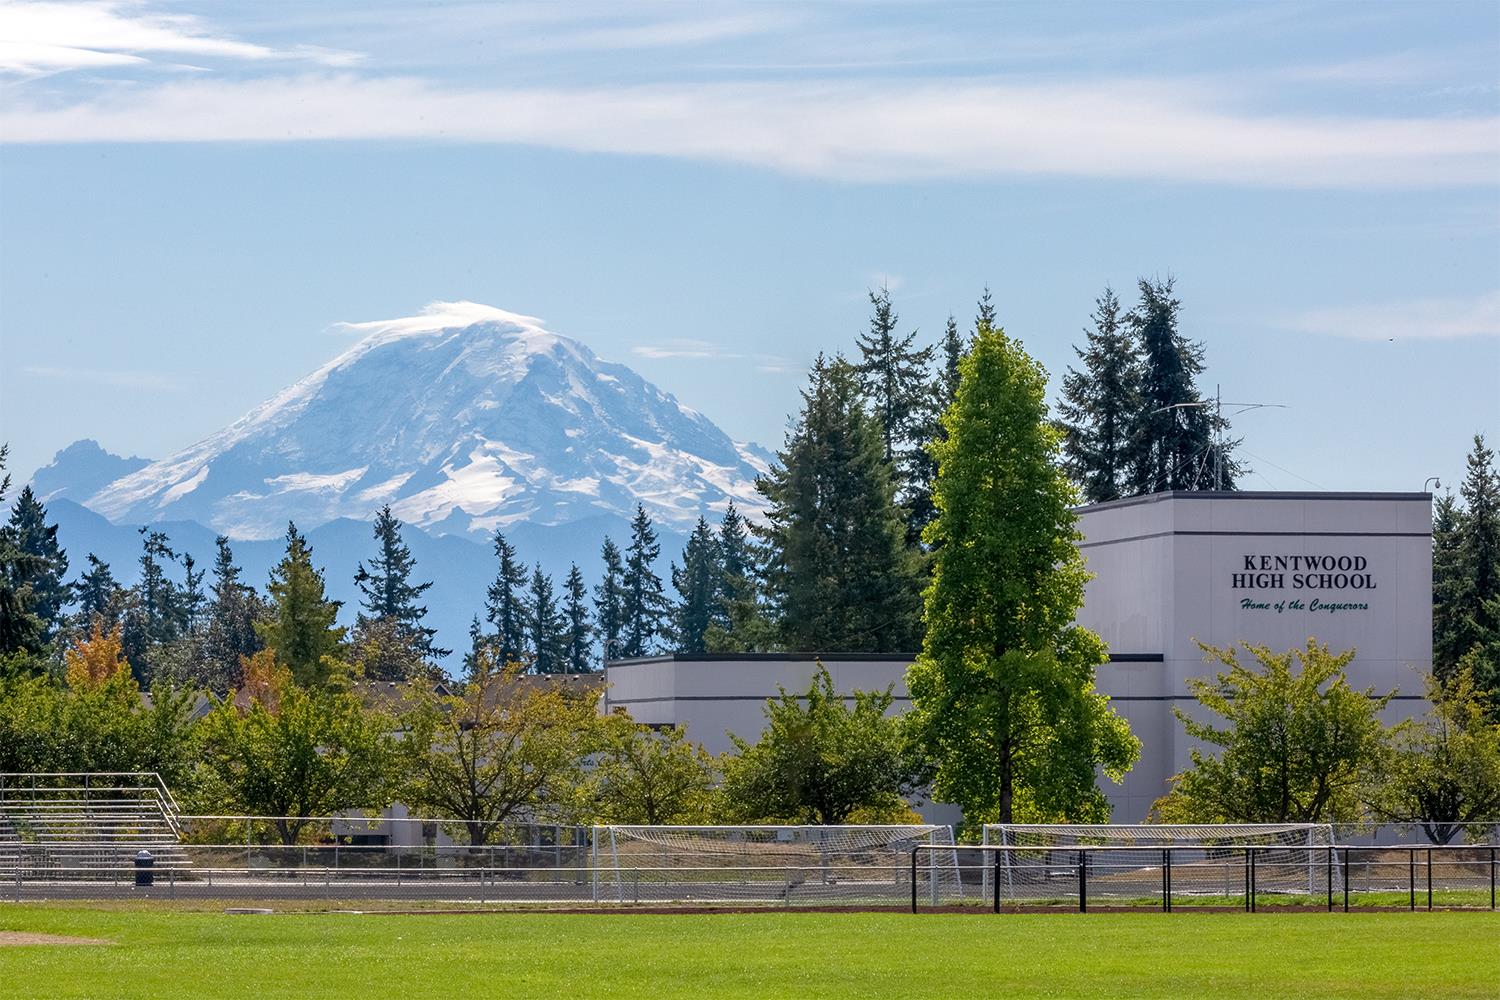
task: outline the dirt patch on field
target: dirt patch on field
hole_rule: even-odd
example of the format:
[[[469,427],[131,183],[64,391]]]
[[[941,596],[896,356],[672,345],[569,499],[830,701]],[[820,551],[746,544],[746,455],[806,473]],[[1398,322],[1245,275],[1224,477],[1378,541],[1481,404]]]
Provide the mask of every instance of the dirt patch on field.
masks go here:
[[[111,943],[105,939],[26,932],[0,930],[0,947],[35,945],[105,945]]]

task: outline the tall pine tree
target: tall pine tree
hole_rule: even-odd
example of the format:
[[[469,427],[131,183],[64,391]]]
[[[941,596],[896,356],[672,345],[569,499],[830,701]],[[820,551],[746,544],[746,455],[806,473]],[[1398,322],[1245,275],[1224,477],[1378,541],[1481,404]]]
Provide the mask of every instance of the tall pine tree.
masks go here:
[[[323,687],[330,679],[330,671],[343,645],[346,630],[335,623],[341,602],[327,599],[323,574],[312,564],[312,549],[293,523],[289,522],[286,537],[286,549],[282,560],[272,569],[268,588],[272,604],[270,618],[256,624],[257,635],[264,644],[274,649],[277,660],[290,670],[295,681],[303,687]]]
[[[935,470],[929,466],[923,449],[930,437],[935,416],[929,369],[934,348],[915,348],[916,330],[902,336],[898,330],[899,318],[892,305],[889,290],[885,287],[869,293],[872,310],[869,331],[857,338],[861,359],[857,367],[859,384],[877,419],[885,461],[890,465],[899,500],[908,510],[907,542],[913,546],[919,541],[921,528],[931,518],[930,479]]]
[[[74,606],[74,628],[81,634],[89,634],[95,619],[100,619],[101,631],[108,633],[121,623],[127,601],[126,592],[113,575],[110,566],[91,552],[86,558],[88,568],[70,587],[70,595]]]
[[[357,619],[357,629],[366,628],[371,622],[384,620],[391,623],[420,656],[434,660],[448,655],[452,650],[435,648],[432,643],[437,629],[422,625],[428,609],[417,601],[432,586],[431,582],[415,583],[411,580],[416,562],[400,534],[401,522],[392,515],[390,505],[385,505],[378,513],[372,529],[380,548],[367,567],[363,562],[358,564],[355,581],[360,592],[362,609]]]
[[[516,550],[497,529],[494,538],[494,548],[498,565],[496,578],[488,588],[486,605],[487,619],[492,626],[491,644],[502,665],[525,662],[528,656],[528,632],[525,589],[528,582],[526,567],[518,558]]]
[[[603,575],[594,592],[594,602],[596,614],[596,626],[602,649],[602,656],[605,661],[619,658],[624,655],[625,602],[624,567],[623,559],[619,549],[611,539],[605,538],[602,548]]]
[[[626,552],[623,582],[622,656],[627,658],[651,655],[657,650],[658,641],[667,632],[669,620],[669,604],[663,593],[662,581],[653,568],[661,550],[656,533],[642,505],[638,505],[631,526],[631,540]]]
[[[21,550],[9,525],[0,526],[0,656],[17,653],[38,652],[41,648],[43,624],[32,608],[33,599],[29,581],[43,567],[40,559]],[[10,489],[11,478],[6,469],[9,445],[0,443],[0,503]]]
[[[1232,454],[1236,441],[1225,441],[1221,450],[1214,439],[1228,427],[1216,425],[1219,420],[1199,394],[1195,382],[1204,367],[1202,343],[1187,340],[1179,331],[1180,301],[1173,295],[1173,279],[1162,281],[1139,280],[1140,301],[1127,319],[1140,351],[1140,402],[1137,421],[1131,431],[1131,491],[1135,494],[1180,490],[1233,489],[1241,468]]]
[[[533,570],[527,607],[527,624],[529,644],[533,653],[532,670],[539,674],[552,674],[566,672],[568,660],[566,621],[557,601],[551,577],[543,572],[539,563]]]
[[[1434,674],[1446,684],[1464,667],[1471,669],[1476,686],[1490,704],[1500,711],[1500,475],[1496,469],[1494,452],[1477,433],[1467,460],[1466,476],[1460,488],[1461,509],[1448,496],[1439,502],[1434,517],[1434,610]]]
[[[565,673],[583,673],[592,671],[592,648],[594,631],[588,604],[588,591],[582,575],[576,564],[572,563],[564,586],[563,611],[566,645]]]
[[[220,535],[215,539],[216,549],[207,613],[208,622],[204,633],[203,656],[206,686],[220,695],[242,684],[241,659],[251,657],[264,647],[255,630],[255,622],[266,615],[265,605],[253,588],[243,583],[241,569],[236,563],[227,537]]]
[[[13,543],[21,553],[34,558],[35,568],[21,583],[30,589],[31,611],[41,623],[41,642],[49,643],[55,638],[63,621],[63,610],[68,602],[69,590],[64,580],[68,566],[68,559],[57,538],[57,524],[47,525],[45,509],[28,484],[21,490],[12,509],[9,526]]]
[[[890,465],[885,461],[880,425],[865,411],[855,368],[839,356],[830,361],[820,355],[814,363],[799,420],[789,433],[773,470],[756,484],[770,507],[764,533],[770,553],[766,584],[782,642],[787,648],[803,650],[892,652],[913,650],[920,639],[920,596],[923,574],[920,557],[906,546],[904,512],[896,505]]]
[[[707,636],[716,619],[723,587],[724,573],[718,542],[705,519],[700,516],[684,548],[681,568],[674,563],[671,569],[672,584],[679,597],[675,612],[675,629],[676,651],[686,653],[701,653],[707,649]]]
[[[1141,375],[1132,335],[1114,291],[1107,287],[1097,300],[1091,328],[1086,331],[1086,349],[1073,348],[1082,365],[1081,371],[1070,366],[1063,379],[1059,422],[1065,434],[1064,449],[1070,474],[1079,485],[1087,502],[1095,503],[1118,499],[1129,494],[1131,475],[1131,437],[1142,412]]]

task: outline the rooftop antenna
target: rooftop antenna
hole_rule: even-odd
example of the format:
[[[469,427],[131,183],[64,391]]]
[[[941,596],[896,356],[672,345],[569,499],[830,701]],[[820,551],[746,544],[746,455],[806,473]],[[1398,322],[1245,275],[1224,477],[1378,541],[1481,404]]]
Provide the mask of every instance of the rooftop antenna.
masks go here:
[[[1170,410],[1213,407],[1214,411],[1214,486],[1215,490],[1223,490],[1223,427],[1222,406],[1240,407],[1231,415],[1235,416],[1260,408],[1288,408],[1287,404],[1281,404],[1258,402],[1228,402],[1221,400],[1221,386],[1216,383],[1214,399],[1180,403],[1154,409],[1152,415]]]

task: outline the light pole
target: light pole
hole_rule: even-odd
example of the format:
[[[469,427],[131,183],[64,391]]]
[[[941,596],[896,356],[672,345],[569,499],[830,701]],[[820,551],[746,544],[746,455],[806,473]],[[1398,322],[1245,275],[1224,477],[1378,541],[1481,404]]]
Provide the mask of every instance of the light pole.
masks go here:
[[[1214,407],[1214,488],[1220,491],[1223,487],[1223,449],[1222,432],[1223,428],[1222,407],[1225,403],[1221,400],[1220,386],[1216,384],[1215,399],[1192,402],[1173,404],[1151,410],[1152,415],[1170,410]],[[1230,402],[1226,405],[1241,408],[1231,415],[1236,416],[1254,409],[1263,408],[1287,408],[1286,404]]]
[[[1441,483],[1439,477],[1434,476],[1432,477],[1428,477],[1424,482],[1422,492],[1429,492],[1426,485],[1430,482],[1435,490],[1441,488]]]

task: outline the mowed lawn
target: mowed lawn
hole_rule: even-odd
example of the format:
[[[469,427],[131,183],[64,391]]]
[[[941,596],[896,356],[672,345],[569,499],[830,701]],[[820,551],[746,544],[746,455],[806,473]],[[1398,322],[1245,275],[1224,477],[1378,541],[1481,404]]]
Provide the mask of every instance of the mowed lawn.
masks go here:
[[[0,947],[0,998],[390,998],[396,1000],[467,997],[1034,997],[1485,997],[1500,997],[1500,916],[1488,913],[1079,914],[1003,915],[778,912],[714,915],[581,915],[530,913],[451,915],[278,914],[251,916],[149,910],[100,910],[0,905],[0,929],[107,939],[107,945],[28,945]]]

